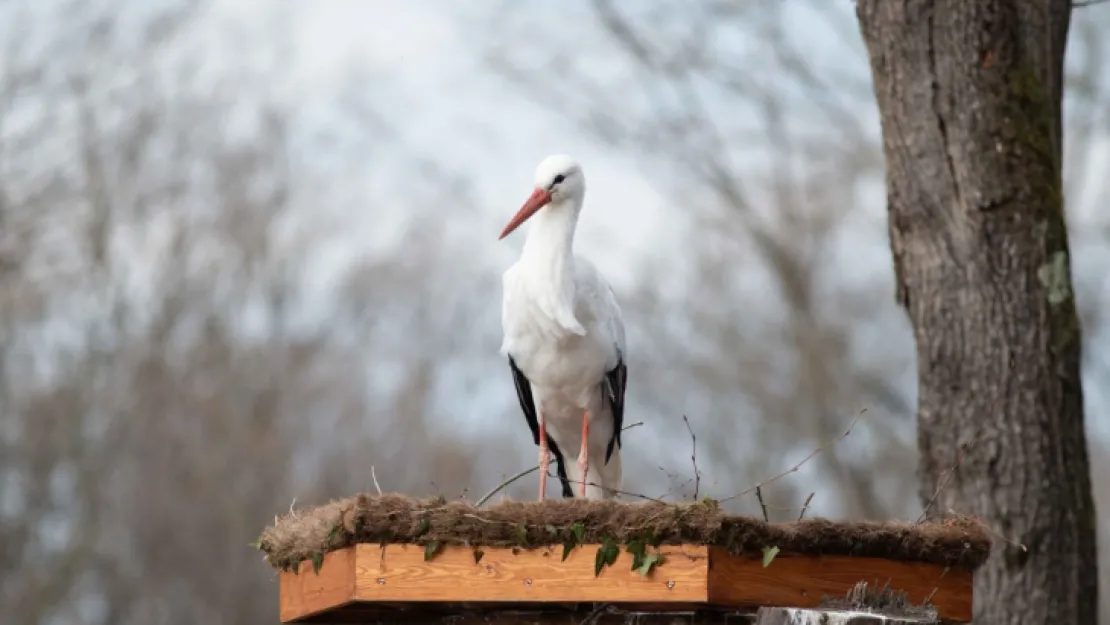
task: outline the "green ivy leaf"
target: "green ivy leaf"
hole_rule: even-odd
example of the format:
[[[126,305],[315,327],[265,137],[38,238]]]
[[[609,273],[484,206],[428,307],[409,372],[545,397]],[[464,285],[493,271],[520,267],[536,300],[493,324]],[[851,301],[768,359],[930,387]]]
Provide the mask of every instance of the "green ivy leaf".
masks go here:
[[[585,530],[583,524],[579,522],[570,526],[569,531],[569,536],[567,536],[563,543],[562,561],[565,561],[573,549],[584,540]]]
[[[414,534],[415,537],[419,537],[422,536],[428,532],[430,528],[430,520],[426,517],[424,517],[419,520],[416,531]]]
[[[247,544],[249,545],[248,546],[255,549],[261,549],[261,538],[260,538]]]
[[[602,568],[607,565],[611,566],[615,561],[619,555],[620,549],[609,537],[605,537],[595,557],[595,578],[599,575]]]
[[[583,543],[585,538],[585,527],[580,521],[571,525],[570,529],[572,533],[578,544]]]
[[[429,542],[425,545],[424,554],[424,560],[427,561],[431,560],[438,551],[440,550],[441,544],[439,541],[434,540]]]
[[[526,526],[522,525],[516,525],[513,530],[513,536],[514,540],[520,544],[525,545],[527,544],[527,539],[528,539]]]
[[[294,575],[299,575],[299,566],[300,560],[296,559],[290,562],[290,567]]]
[[[618,545],[614,542],[612,538],[604,538],[602,542],[602,546],[606,551],[606,556],[607,564],[613,564],[619,555],[620,551]]]
[[[476,564],[480,563],[484,555],[484,551],[480,549],[475,549],[473,552],[475,565]]]
[[[773,560],[780,550],[777,546],[772,546],[770,547],[764,547],[762,551],[763,551],[763,555],[762,564],[765,569]]]
[[[641,576],[646,577],[651,571],[654,566],[662,565],[664,562],[664,558],[662,554],[658,552],[653,552],[645,554],[641,566],[636,569],[640,574]]]
[[[646,545],[643,539],[637,538],[630,541],[626,546],[626,551],[632,555],[632,561],[631,570],[638,570],[641,566],[645,557]]]
[[[312,555],[312,562],[314,571],[318,576],[324,559],[324,554],[321,550],[321,552],[317,552]]]

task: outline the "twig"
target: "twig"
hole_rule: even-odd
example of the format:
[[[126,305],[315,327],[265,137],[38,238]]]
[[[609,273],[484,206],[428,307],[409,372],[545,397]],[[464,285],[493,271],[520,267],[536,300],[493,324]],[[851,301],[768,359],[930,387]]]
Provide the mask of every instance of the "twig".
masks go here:
[[[1026,545],[1015,540],[1005,536],[991,526],[984,523],[984,527],[986,527],[989,532],[1011,545],[1020,548],[1024,552],[1028,553],[1028,549]]]
[[[1024,552],[1028,552],[1027,546],[1013,539],[1007,537],[997,530],[981,519],[979,519],[980,523],[988,532],[1014,547],[1020,548]],[[951,509],[949,509],[948,513],[953,516],[964,516]]]
[[[490,525],[504,524],[504,522],[502,521],[487,519],[481,517],[473,514],[464,513],[460,516],[471,519],[478,522]]]
[[[935,587],[925,598],[922,602],[922,605],[926,605],[926,606],[930,604],[933,598],[938,591],[940,587]]]
[[[793,506],[777,505],[771,502],[767,502],[765,497],[766,507],[768,512],[773,511],[781,512],[786,513],[795,513],[801,510],[801,506]]]
[[[511,477],[500,483],[476,502],[475,507],[480,507],[496,494],[516,481],[540,469],[538,464],[535,466],[521,471]],[[643,421],[639,421],[623,427],[622,432],[644,425]]]
[[[696,502],[700,488],[700,472],[696,463],[696,437],[693,431],[687,416],[684,413],[683,420],[690,434],[692,443],[692,452],[691,459],[694,471],[694,480],[695,486],[693,498]]]
[[[811,501],[815,495],[815,492],[811,492],[805,500],[803,505],[801,509],[797,520],[800,521],[802,520],[809,506]]]
[[[519,472],[506,480],[500,483],[475,503],[475,507],[480,507],[497,493],[519,479],[523,477],[539,470],[539,465],[538,465]]]
[[[763,499],[761,487],[759,485],[754,489],[761,508],[763,517],[765,522],[769,522],[767,507]]]
[[[372,464],[371,469],[371,474],[373,482],[379,496],[383,494],[379,483],[376,476],[375,468]]]
[[[610,611],[614,607],[613,604],[607,603],[603,603],[591,612],[579,625],[592,625],[597,622],[602,614]]]
[[[572,484],[580,485],[584,484],[588,486],[593,486],[601,488],[605,488],[616,494],[628,496],[657,503],[666,503],[664,500],[652,497],[641,493],[637,493],[609,488],[592,481],[572,480],[568,479],[568,482]]]
[[[678,480],[680,477],[677,473],[673,473],[661,466],[657,466],[658,470],[664,473],[665,477],[673,484],[673,482]],[[676,489],[676,487],[672,485],[668,490],[657,496],[661,499],[664,499],[672,494]],[[677,487],[677,490],[682,490],[692,480],[687,480]]]
[[[942,491],[948,484],[958,469],[966,453],[978,440],[983,428],[981,425],[976,431],[971,440],[960,445],[954,462],[952,466],[942,472],[936,489],[924,507],[922,512],[916,522],[919,524],[925,521],[931,508],[932,507]]]
[[[843,433],[827,441],[816,448],[808,455],[792,467],[772,477],[745,490],[725,498],[719,500],[719,503],[724,503],[738,498],[748,494],[762,487],[777,481],[782,478],[790,474],[797,472],[800,468],[814,457],[829,447],[845,437],[849,436],[855,426],[866,411],[866,407],[858,413]]]

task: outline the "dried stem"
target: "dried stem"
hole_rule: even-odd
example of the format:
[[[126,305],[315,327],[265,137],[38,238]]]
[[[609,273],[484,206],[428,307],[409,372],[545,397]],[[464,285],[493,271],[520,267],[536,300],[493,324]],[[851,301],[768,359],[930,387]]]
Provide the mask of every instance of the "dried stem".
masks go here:
[[[698,499],[700,488],[700,473],[696,461],[696,437],[694,432],[686,415],[683,415],[683,420],[690,434],[692,443],[692,449],[691,460],[693,465],[694,475],[694,482],[695,488],[693,496],[694,501]]]
[[[811,492],[805,500],[803,505],[801,509],[797,520],[800,521],[802,520],[812,500],[815,495],[815,492]]]
[[[604,613],[613,612],[615,605],[608,603],[603,603],[592,611],[579,625],[594,625]]]
[[[667,503],[664,500],[652,497],[644,494],[614,489],[608,489],[617,494],[636,498],[657,503]],[[602,485],[592,481],[572,480],[567,479],[569,483],[579,485],[585,484],[585,485],[590,486],[603,487]]]
[[[928,517],[929,512],[938,499],[940,494],[947,486],[956,473],[967,454],[978,442],[985,426],[980,425],[970,440],[960,444],[956,457],[952,465],[942,472],[938,480],[937,486],[916,522],[918,524],[923,523]],[[1023,544],[1005,536],[985,522],[981,524],[993,535],[1011,545],[1019,548],[1023,551],[1028,551],[1027,547]],[[948,514],[955,516],[960,514],[949,508]],[[992,407],[997,404],[997,400],[992,403]]]
[[[500,483],[476,502],[475,507],[480,507],[484,504],[496,494],[516,481],[540,469],[538,464],[535,466],[521,471]],[[622,432],[644,425],[643,421],[639,421],[628,425],[622,428]],[[618,491],[621,494],[640,497],[654,501],[659,501],[648,497],[631,493],[625,493]],[[595,485],[591,483],[586,484]]]
[[[371,469],[371,473],[372,479],[378,495],[382,495],[383,493],[377,478],[375,468],[372,464]]]
[[[981,524],[988,532],[1010,545],[1019,548],[1024,552],[1028,552],[1028,549],[1026,545],[1008,537],[992,527],[987,523],[983,522]],[[948,513],[953,516],[964,516],[949,508]]]
[[[763,498],[762,493],[761,487],[758,485],[755,489],[756,496],[759,502],[765,522],[769,522],[769,518],[766,505]]]
[[[499,484],[476,502],[475,506],[480,507],[497,493],[521,478],[539,470],[539,465],[535,466],[521,471],[509,478]]]
[[[719,504],[736,499],[759,489],[797,471],[805,464],[817,455],[840,440],[850,435],[853,429],[866,411],[864,408],[857,414],[844,432],[834,438],[827,441],[816,448],[808,455],[799,462],[790,468],[745,490],[720,500]]]
[[[924,507],[922,513],[916,522],[920,524],[926,520],[929,511],[939,496],[942,491],[948,484],[958,469],[965,455],[978,440],[983,428],[980,426],[971,440],[960,445],[953,465],[942,472],[936,489]]]

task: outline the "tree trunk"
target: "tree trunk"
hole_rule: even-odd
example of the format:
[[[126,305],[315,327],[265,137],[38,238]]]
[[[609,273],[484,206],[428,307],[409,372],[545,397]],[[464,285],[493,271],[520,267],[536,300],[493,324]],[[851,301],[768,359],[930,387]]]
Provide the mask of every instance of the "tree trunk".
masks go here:
[[[1083,399],[1079,370],[1081,335],[1070,282],[1070,262],[1061,186],[1063,61],[1071,8],[1069,0],[858,0],[857,12],[870,60],[883,131],[891,241],[900,302],[908,312],[915,334],[919,383],[920,496],[933,517],[952,510],[981,517],[1005,537],[975,580],[977,624],[1095,623],[1097,618],[1096,526],[1084,432]]]

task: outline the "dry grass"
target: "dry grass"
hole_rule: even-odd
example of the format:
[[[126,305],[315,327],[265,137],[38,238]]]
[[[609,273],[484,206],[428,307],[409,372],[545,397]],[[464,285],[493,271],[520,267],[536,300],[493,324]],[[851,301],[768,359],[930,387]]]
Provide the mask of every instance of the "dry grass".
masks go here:
[[[640,538],[655,544],[695,543],[724,547],[735,553],[759,555],[765,547],[777,546],[782,553],[846,555],[935,563],[974,570],[986,560],[991,545],[988,530],[973,518],[950,519],[943,524],[896,522],[835,522],[819,518],[773,525],[755,518],[725,514],[714,501],[674,504],[552,499],[542,502],[506,501],[481,510],[466,502],[411,498],[397,494],[376,495],[362,494],[317,507],[291,511],[263,531],[258,544],[272,566],[281,569],[329,551],[360,543],[407,543],[530,548],[567,542],[600,543],[607,537],[621,544]]]
[[[888,618],[903,617],[910,619],[918,619],[922,622],[932,623],[937,621],[937,611],[927,597],[921,605],[912,603],[905,592],[893,588],[887,583],[881,586],[871,587],[865,582],[858,582],[845,597],[823,599],[820,606],[824,608],[855,612],[866,612],[880,614]]]

